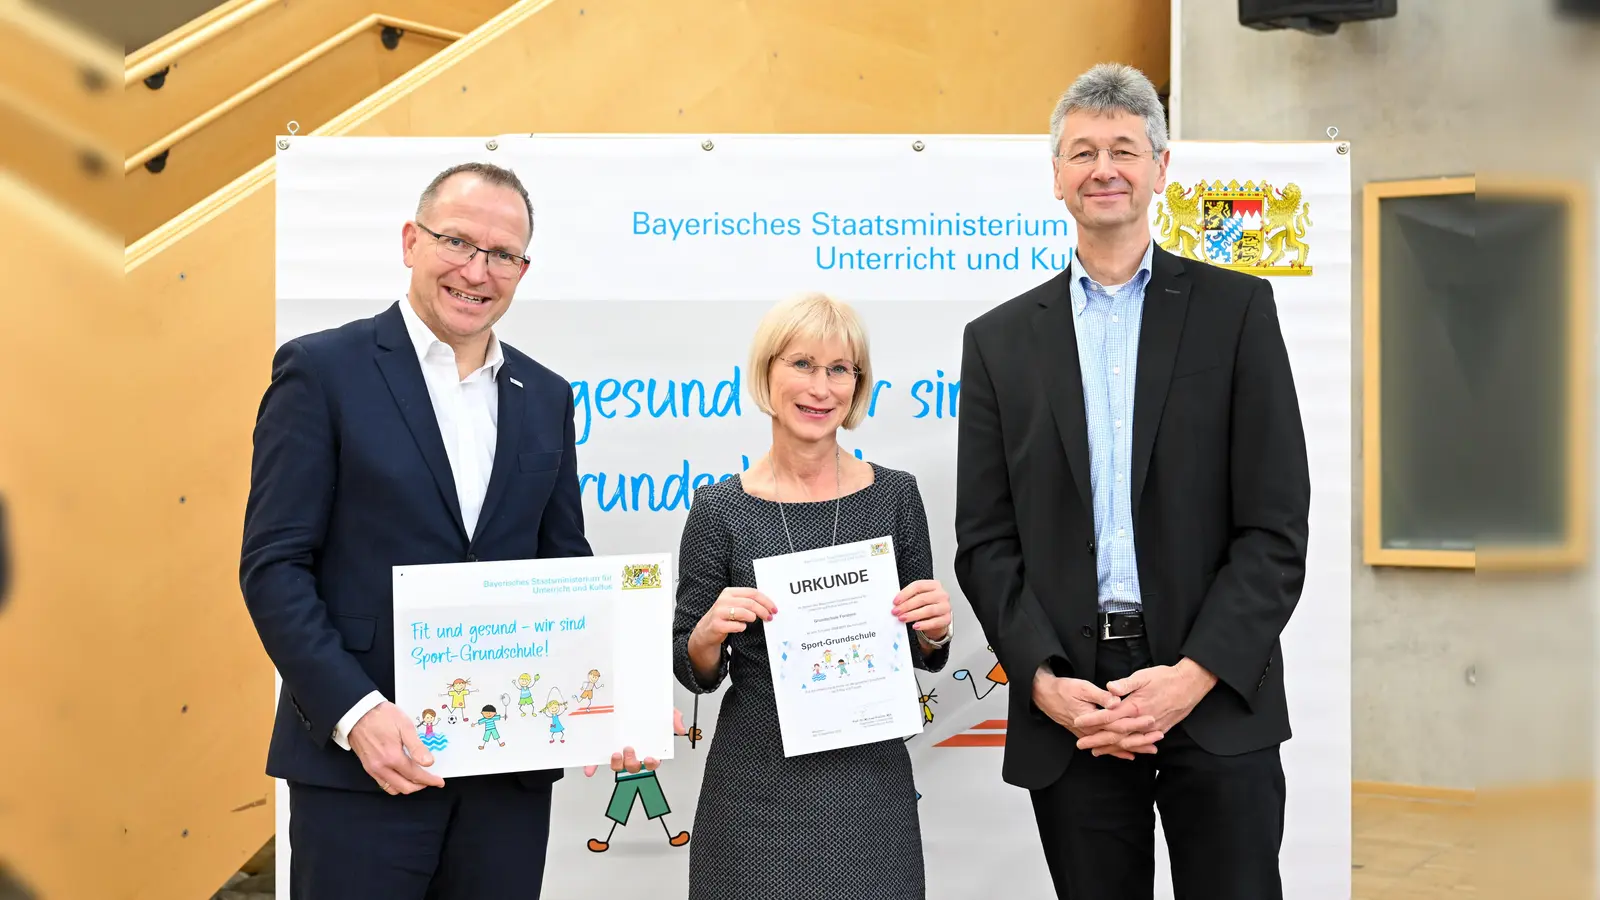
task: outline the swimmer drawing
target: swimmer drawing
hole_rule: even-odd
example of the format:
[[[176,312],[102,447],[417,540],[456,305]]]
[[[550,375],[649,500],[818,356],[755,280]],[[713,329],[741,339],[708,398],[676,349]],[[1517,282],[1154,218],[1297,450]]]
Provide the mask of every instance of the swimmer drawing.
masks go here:
[[[437,712],[430,708],[424,709],[418,720],[419,733],[418,737],[426,748],[432,752],[438,752],[447,748],[448,740],[445,735],[435,732],[434,727],[437,720]]]

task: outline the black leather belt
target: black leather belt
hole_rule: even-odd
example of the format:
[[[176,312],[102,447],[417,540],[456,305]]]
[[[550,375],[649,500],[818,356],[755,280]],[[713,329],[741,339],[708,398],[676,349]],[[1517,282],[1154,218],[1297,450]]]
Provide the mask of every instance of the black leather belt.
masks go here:
[[[1121,640],[1141,637],[1145,636],[1145,628],[1142,613],[1101,613],[1099,617],[1099,636],[1101,640]]]

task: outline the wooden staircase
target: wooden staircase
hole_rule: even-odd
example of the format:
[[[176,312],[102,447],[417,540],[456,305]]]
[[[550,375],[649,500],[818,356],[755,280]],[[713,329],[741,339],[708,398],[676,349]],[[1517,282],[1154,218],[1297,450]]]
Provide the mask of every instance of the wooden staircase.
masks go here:
[[[497,0],[422,2],[415,0],[231,0],[216,10],[127,57],[122,100],[127,125],[121,146],[124,156],[125,237],[133,242],[273,155],[273,137],[293,131],[309,132],[411,70],[511,4]]]

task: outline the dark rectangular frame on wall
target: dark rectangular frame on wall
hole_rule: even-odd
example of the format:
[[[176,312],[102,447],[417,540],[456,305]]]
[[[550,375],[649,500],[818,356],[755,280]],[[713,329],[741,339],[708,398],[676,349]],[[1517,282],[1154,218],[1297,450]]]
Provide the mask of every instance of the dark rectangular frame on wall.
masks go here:
[[[1478,178],[1469,176],[1368,183],[1363,190],[1363,559],[1368,566],[1501,570],[1558,569],[1583,565],[1589,559],[1592,372],[1591,292],[1595,289],[1591,257],[1595,251],[1587,185],[1577,182]],[[1564,245],[1559,252],[1564,264],[1565,301],[1561,305],[1561,349],[1559,434],[1553,436],[1559,459],[1559,513],[1551,515],[1551,540],[1506,540],[1467,549],[1394,547],[1386,539],[1384,514],[1383,373],[1383,201],[1398,198],[1464,196],[1550,204],[1559,209],[1565,226]],[[1490,265],[1496,264],[1493,246],[1486,249]]]

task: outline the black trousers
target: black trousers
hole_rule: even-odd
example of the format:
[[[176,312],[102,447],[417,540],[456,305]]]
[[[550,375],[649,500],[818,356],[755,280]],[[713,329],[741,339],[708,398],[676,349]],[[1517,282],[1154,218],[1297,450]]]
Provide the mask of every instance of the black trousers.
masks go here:
[[[1213,755],[1196,746],[1180,724],[1157,743],[1158,754],[1137,754],[1134,761],[1077,750],[1061,778],[1052,786],[1031,793],[1045,857],[1060,900],[1147,900],[1153,896],[1156,810],[1167,842],[1176,900],[1282,900],[1278,860],[1283,831],[1286,788],[1278,747],[1230,757]],[[1100,687],[1152,664],[1145,638],[1100,641],[1094,678]]]
[[[473,900],[506,896],[536,900],[540,895],[549,833],[551,785],[525,786],[512,774],[450,779],[443,788],[429,787],[410,795],[394,796],[378,791],[360,792],[290,784],[290,895],[293,900]]]

